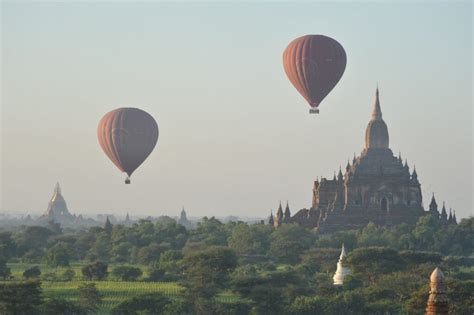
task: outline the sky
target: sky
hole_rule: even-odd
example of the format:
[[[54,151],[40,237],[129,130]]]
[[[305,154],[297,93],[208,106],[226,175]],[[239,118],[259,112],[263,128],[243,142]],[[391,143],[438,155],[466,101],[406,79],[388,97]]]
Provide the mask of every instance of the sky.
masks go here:
[[[458,218],[473,215],[473,192],[472,5],[471,1],[369,2],[230,2],[223,3],[103,2],[23,2],[1,1],[1,212],[41,214],[45,209],[56,182],[60,183],[71,212],[92,215],[100,213],[177,216],[184,205],[189,216],[218,216],[265,217],[288,199],[292,212],[311,205],[313,181],[319,176],[332,178],[334,172],[363,150],[365,129],[370,118],[377,83],[384,118],[389,128],[391,150],[407,159],[411,170],[415,165],[422,186],[425,209],[434,191],[439,202],[455,209]],[[288,80],[282,67],[282,53],[292,39],[307,34],[322,34],[332,37],[342,44],[347,54],[347,66],[341,81],[321,104],[319,115],[309,115],[309,107]],[[142,166],[132,175],[132,185],[124,185],[124,176],[107,158],[97,142],[96,126],[104,114],[117,107],[139,107],[154,116],[160,128],[159,144]]]

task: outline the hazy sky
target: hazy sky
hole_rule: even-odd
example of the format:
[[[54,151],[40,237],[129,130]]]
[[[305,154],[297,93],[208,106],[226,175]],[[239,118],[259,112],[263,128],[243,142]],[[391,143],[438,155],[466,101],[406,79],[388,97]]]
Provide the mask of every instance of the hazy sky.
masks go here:
[[[201,4],[82,2],[18,3],[2,1],[2,76],[1,211],[8,213],[28,212],[39,214],[45,210],[56,181],[60,182],[71,212],[89,214],[108,212],[137,215],[178,215],[183,204],[191,216],[213,215],[266,216],[282,202],[289,200],[292,211],[311,205],[313,180],[318,176],[332,177],[334,171],[363,149],[364,132],[370,117],[377,81],[379,85],[383,115],[389,129],[391,149],[408,160],[411,169],[415,165],[422,185],[425,208],[434,191],[439,202],[456,209],[458,217],[472,215],[473,174],[472,83],[472,2],[421,2],[253,3]],[[323,34],[335,38],[344,46],[347,54],[347,67],[343,78],[321,106],[321,115],[308,115],[308,106],[287,79],[282,66],[282,52],[292,39],[307,34]],[[159,124],[160,136],[157,147],[148,159],[133,175],[131,185],[123,185],[124,177],[102,152],[96,137],[97,122],[107,111],[124,106],[139,107],[153,115]]]

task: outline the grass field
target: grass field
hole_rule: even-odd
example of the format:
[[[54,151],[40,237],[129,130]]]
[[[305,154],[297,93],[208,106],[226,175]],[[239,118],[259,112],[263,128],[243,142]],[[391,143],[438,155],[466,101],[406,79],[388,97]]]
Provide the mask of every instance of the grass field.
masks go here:
[[[78,299],[78,288],[81,284],[88,283],[95,283],[97,288],[102,295],[103,299],[99,309],[99,314],[109,314],[112,309],[120,303],[136,295],[155,293],[160,293],[170,298],[176,298],[181,297],[184,289],[177,282],[155,282],[133,281],[86,281],[82,280],[81,268],[84,264],[72,264],[69,268],[75,270],[76,276],[72,281],[42,281],[43,294],[45,298],[53,297],[66,299],[74,301]],[[23,280],[22,274],[24,270],[35,265],[35,264],[17,263],[8,265],[15,280]],[[225,303],[231,303],[240,299],[232,293],[224,293],[219,296],[218,300]],[[42,264],[36,264],[41,270],[42,274],[53,272],[59,274],[68,268],[50,268]],[[113,265],[109,267],[109,272],[113,269]],[[143,271],[147,268],[142,267]]]

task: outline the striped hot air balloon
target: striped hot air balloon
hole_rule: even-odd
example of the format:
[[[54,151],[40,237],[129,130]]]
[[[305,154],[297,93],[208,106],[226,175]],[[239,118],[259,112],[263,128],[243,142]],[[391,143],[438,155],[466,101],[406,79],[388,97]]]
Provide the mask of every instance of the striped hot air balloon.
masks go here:
[[[157,142],[159,133],[157,124],[154,118],[146,112],[137,108],[119,108],[109,112],[103,116],[98,125],[97,132],[99,143],[105,153],[120,171],[124,172],[128,175],[125,181],[126,185],[130,183],[130,177],[135,170],[143,163],[153,150]]]
[[[283,63],[285,71],[289,79],[298,91],[307,101],[311,107],[310,113],[319,113],[318,107],[322,101],[331,91],[340,80],[344,72],[346,65],[346,54],[343,47],[335,40],[329,37],[321,35],[307,35],[295,39],[288,45],[283,54]]]

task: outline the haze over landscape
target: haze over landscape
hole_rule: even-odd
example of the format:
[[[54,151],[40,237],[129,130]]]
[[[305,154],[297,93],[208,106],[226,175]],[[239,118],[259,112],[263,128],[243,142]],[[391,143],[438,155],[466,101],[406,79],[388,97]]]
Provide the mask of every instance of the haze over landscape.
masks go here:
[[[43,213],[55,184],[59,180],[71,212],[89,214],[112,212],[123,215],[128,211],[136,215],[177,215],[184,204],[191,216],[230,215],[263,217],[282,200],[289,200],[293,211],[310,206],[312,184],[317,176],[332,178],[333,172],[362,150],[365,129],[370,116],[378,83],[383,114],[390,134],[390,146],[397,156],[398,150],[418,172],[426,208],[432,193],[455,209],[458,219],[472,215],[473,141],[472,116],[472,3],[363,3],[235,4],[89,3],[7,3],[2,4],[1,213]],[[306,103],[287,80],[282,65],[282,51],[293,38],[310,33],[335,37],[347,52],[347,67],[341,81],[321,105],[321,115],[309,115]],[[97,124],[105,112],[121,106],[138,106],[155,117],[161,130],[157,148],[134,174],[131,185],[123,185],[123,177],[103,154],[96,137]]]

